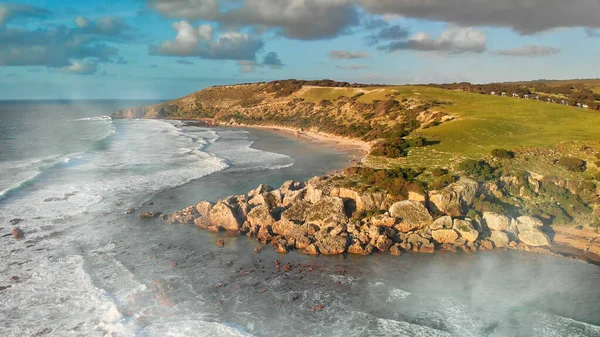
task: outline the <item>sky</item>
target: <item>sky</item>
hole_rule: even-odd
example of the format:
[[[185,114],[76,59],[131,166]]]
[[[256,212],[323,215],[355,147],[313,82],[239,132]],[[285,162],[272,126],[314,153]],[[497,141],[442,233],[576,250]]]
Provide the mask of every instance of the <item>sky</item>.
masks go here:
[[[476,83],[545,79],[600,78],[600,0],[267,0],[31,0],[0,3],[0,99],[166,99],[178,97],[214,85],[268,81],[280,79],[327,79],[364,83],[402,84],[441,83],[465,81]]]

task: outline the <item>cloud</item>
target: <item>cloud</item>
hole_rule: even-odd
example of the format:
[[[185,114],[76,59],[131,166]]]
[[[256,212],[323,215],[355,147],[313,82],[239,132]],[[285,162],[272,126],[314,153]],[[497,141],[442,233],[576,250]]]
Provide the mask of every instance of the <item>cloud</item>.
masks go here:
[[[270,52],[265,55],[265,56],[262,63],[264,65],[269,66],[272,68],[279,68],[285,66],[279,58],[277,53],[275,52]]]
[[[527,45],[518,48],[503,50],[494,51],[491,53],[504,56],[527,57],[538,57],[549,56],[557,54],[561,51],[559,49],[552,47],[536,45]]]
[[[372,45],[378,44],[382,40],[401,40],[406,39],[409,35],[409,30],[398,25],[393,25],[395,26],[391,26],[383,28],[378,32],[369,36],[367,40],[370,40],[369,44]]]
[[[216,0],[148,0],[148,6],[169,17],[217,22],[225,26],[264,26],[275,29],[281,34],[289,38],[303,40],[329,39],[344,33],[348,28],[359,25],[359,16],[354,0],[241,0],[223,1],[230,6],[224,6]]]
[[[334,50],[333,50],[329,52],[329,57],[333,59],[339,60],[344,59],[353,59],[370,58],[370,55],[367,53],[359,51]]]
[[[115,17],[102,17],[95,20],[91,20],[85,17],[79,16],[75,18],[75,23],[78,28],[78,34],[89,34],[99,36],[107,37],[127,41],[135,40],[136,36],[132,34],[133,29],[121,18]]]
[[[487,0],[358,0],[365,10],[373,14],[397,14],[406,17],[453,23],[462,26],[490,26],[511,28],[519,33],[527,35],[562,27],[579,27],[600,28],[600,1],[590,0],[529,0],[509,1]]]
[[[45,66],[49,68],[57,68],[64,72],[76,74],[91,74],[96,72],[98,68],[98,63],[105,63],[126,64],[127,62],[124,58],[118,56],[118,51],[114,46],[109,46],[106,42],[116,42],[116,40],[124,40],[128,33],[133,30],[121,19],[109,17],[92,20],[79,17],[75,19],[75,27],[71,28],[63,25],[39,25],[35,30],[27,30],[22,28],[0,27],[0,67],[15,66]],[[21,5],[17,6],[13,5],[8,6],[0,4],[0,8],[3,22],[10,18],[18,15],[38,16],[48,11]]]
[[[74,62],[69,66],[61,68],[62,71],[68,73],[84,75],[90,75],[96,73],[98,69],[98,64],[94,62]]]
[[[347,66],[336,66],[336,68],[344,70],[352,70],[356,71],[357,70],[362,70],[367,69],[370,67],[363,65],[349,65]]]
[[[51,12],[44,9],[23,4],[0,3],[0,27],[4,26],[8,22],[14,19],[21,18],[42,18],[51,15]]]
[[[178,33],[174,41],[165,41],[160,46],[152,45],[149,48],[151,55],[172,56],[184,57],[189,56],[195,56],[210,59],[249,60],[254,60],[257,52],[263,48],[264,44],[262,40],[255,36],[238,32],[225,32],[214,39],[211,26],[205,25],[195,28],[187,21],[182,21],[173,23],[172,28]]]
[[[390,52],[401,50],[431,51],[450,54],[473,53],[483,53],[487,48],[487,37],[483,31],[471,27],[465,28],[451,27],[441,33],[438,38],[433,38],[426,33],[420,32],[409,39],[405,41],[396,41],[384,46],[377,47],[378,49]]]
[[[179,59],[175,61],[175,63],[185,65],[193,65],[194,63],[194,62],[183,59]]]

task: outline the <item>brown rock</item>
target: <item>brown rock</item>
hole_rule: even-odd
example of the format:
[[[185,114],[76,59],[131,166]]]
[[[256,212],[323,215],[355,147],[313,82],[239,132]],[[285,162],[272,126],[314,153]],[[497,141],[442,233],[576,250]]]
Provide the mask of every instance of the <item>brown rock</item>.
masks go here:
[[[294,204],[281,214],[281,218],[290,222],[298,224],[303,224],[307,216],[308,211],[310,210],[312,206],[308,201],[301,200],[294,203]]]
[[[494,246],[500,248],[506,247],[509,243],[509,238],[507,234],[503,232],[499,231],[492,231],[489,240],[493,242]]]
[[[342,254],[346,252],[347,244],[347,240],[345,237],[333,236],[324,236],[314,244],[317,246],[318,250],[321,254],[328,255],[337,255]]]
[[[296,190],[291,190],[285,193],[282,203],[284,207],[287,207],[305,199],[306,193],[306,188],[302,188],[304,189]]]
[[[429,194],[429,198],[431,206],[436,209],[445,214],[453,216],[461,216],[465,214],[473,203],[479,189],[479,183],[474,180],[466,178],[462,178],[457,182],[452,184],[440,191],[431,191]]]
[[[483,240],[480,242],[480,246],[479,249],[482,250],[491,250],[495,247],[494,246],[492,242],[492,241],[487,240]]]
[[[455,219],[454,222],[453,229],[464,239],[469,242],[474,242],[479,237],[479,233],[472,225],[471,221]]]
[[[320,200],[309,209],[306,214],[306,222],[316,225],[323,228],[328,227],[334,227],[338,225],[345,224],[349,221],[345,213],[344,203],[342,199],[338,197],[325,197]]]
[[[539,220],[535,218],[526,216],[521,217],[517,218],[516,225],[518,229],[518,239],[525,244],[533,247],[546,246],[550,246],[550,240],[548,237],[541,229],[543,227],[543,223]]]
[[[209,213],[209,218],[211,223],[215,226],[221,226],[228,230],[237,230],[241,227],[242,223],[238,217],[236,210],[229,205],[222,201],[219,201],[211,210]]]
[[[283,239],[284,238],[280,238],[278,239],[274,239],[271,243],[271,244],[278,253],[286,253],[288,252],[287,243],[288,245],[287,240]]]
[[[399,256],[401,255],[401,248],[400,244],[396,244],[389,248],[391,256],[392,255]]]
[[[315,244],[311,244],[305,249],[304,249],[303,253],[309,255],[318,255],[319,253],[319,251]]]
[[[509,217],[499,214],[491,212],[483,212],[483,218],[487,226],[490,230],[497,231],[503,231],[508,229],[512,220]]]
[[[134,208],[131,208],[127,209],[125,213],[128,214],[132,214],[136,211],[135,210]]]
[[[443,216],[434,221],[430,226],[431,231],[432,230],[447,229],[451,229],[453,226],[453,221],[451,217],[449,216]]]
[[[435,249],[435,248],[434,244],[430,243],[426,243],[428,244],[424,244],[419,248],[419,252],[422,253],[434,253]]]
[[[257,187],[257,188],[253,190],[248,193],[248,197],[251,198],[258,195],[272,191],[274,189],[270,186],[265,184],[262,184]]]
[[[162,213],[160,212],[144,212],[140,214],[140,219],[143,220],[151,219],[159,217]]]
[[[275,223],[275,219],[271,214],[267,206],[262,205],[252,209],[247,216],[248,221],[252,227],[257,226],[263,227],[266,226],[271,226]]]
[[[23,239],[25,235],[24,234],[23,230],[22,230],[18,227],[14,227],[12,230],[12,234],[14,238],[14,239],[18,240]]]
[[[199,214],[195,206],[190,206],[180,211],[173,213],[169,218],[168,223],[171,224],[177,224],[175,223],[184,224],[193,224],[195,219],[199,217]]]
[[[371,217],[370,221],[372,225],[380,227],[394,227],[399,219],[383,214],[382,214],[372,217]]]
[[[224,240],[220,239],[216,241],[216,245],[220,247],[223,247],[225,244]]]
[[[458,239],[458,233],[455,231],[451,229],[442,229],[438,230],[432,231],[432,238],[437,242],[442,244],[447,243],[452,243]]]
[[[431,224],[433,220],[429,212],[422,203],[414,201],[402,201],[394,204],[390,207],[389,212],[390,216],[400,218],[400,222],[394,227],[402,232],[406,233],[413,230],[418,229]]]

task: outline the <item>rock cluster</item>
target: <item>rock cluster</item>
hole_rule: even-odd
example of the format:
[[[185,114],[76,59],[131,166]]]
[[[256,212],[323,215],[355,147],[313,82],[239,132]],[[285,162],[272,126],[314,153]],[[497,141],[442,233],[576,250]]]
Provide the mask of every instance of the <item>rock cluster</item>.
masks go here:
[[[163,215],[163,220],[169,224],[194,224],[198,227],[216,232],[225,231],[231,234],[246,234],[265,244],[271,244],[276,251],[283,253],[293,249],[301,250],[307,254],[333,255],[346,253],[368,255],[377,251],[399,255],[404,251],[431,253],[438,249],[467,252],[505,247],[518,248],[545,246],[550,244],[549,237],[542,231],[543,224],[537,218],[521,217],[514,219],[504,215],[486,212],[481,219],[473,220],[465,217],[465,213],[473,202],[480,184],[472,180],[462,179],[441,191],[436,191],[424,200],[407,200],[394,202],[391,197],[381,192],[367,192],[337,187],[326,177],[315,177],[306,183],[291,181],[285,182],[278,190],[264,184],[245,195],[231,196],[219,201],[215,204],[205,201],[170,215]]]

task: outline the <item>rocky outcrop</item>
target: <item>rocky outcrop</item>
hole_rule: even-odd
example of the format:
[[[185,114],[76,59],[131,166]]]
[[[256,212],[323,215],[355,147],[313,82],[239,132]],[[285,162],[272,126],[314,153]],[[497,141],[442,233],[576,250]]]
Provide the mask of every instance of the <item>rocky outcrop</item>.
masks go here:
[[[245,234],[273,247],[278,252],[284,253],[294,249],[313,255],[319,254],[330,255],[347,253],[369,255],[376,251],[400,255],[403,250],[430,254],[437,249],[468,252],[497,248],[536,247],[549,244],[548,238],[542,230],[543,224],[535,218],[521,217],[515,220],[500,214],[486,212],[483,218],[472,221],[461,216],[444,215],[435,220],[422,201],[410,200],[389,203],[390,199],[382,193],[372,193],[345,188],[337,188],[329,178],[312,178],[307,184],[291,181],[285,182],[278,190],[263,184],[246,195],[228,197],[215,203],[203,202],[163,218],[169,223],[194,223],[199,227],[214,231],[226,230],[231,234]],[[447,202],[438,206],[451,213],[460,209],[460,214],[472,202],[477,188],[477,182],[464,180],[441,192]],[[348,216],[357,209],[370,210],[376,214],[359,218]],[[390,205],[387,212],[379,210],[386,203]]]

